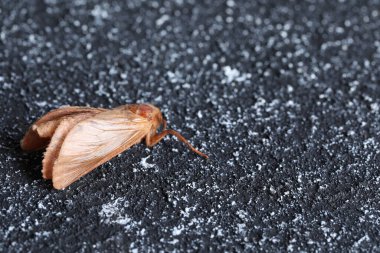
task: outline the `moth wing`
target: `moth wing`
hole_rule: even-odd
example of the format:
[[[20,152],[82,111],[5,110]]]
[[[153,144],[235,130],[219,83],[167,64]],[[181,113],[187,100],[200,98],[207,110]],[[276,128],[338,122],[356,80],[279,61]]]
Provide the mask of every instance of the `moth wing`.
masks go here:
[[[44,115],[35,122],[33,124],[29,129],[21,141],[21,148],[24,150],[31,151],[41,149],[47,146],[50,140],[61,121],[65,117],[69,117],[80,114],[86,114],[90,116],[97,114],[106,110],[101,108],[81,107],[77,107],[73,106],[71,107],[62,107],[51,111]]]
[[[80,113],[70,116],[63,117],[60,121],[59,125],[56,129],[44,154],[44,158],[42,162],[42,172],[43,178],[48,179],[52,179],[52,172],[55,160],[57,159],[60,150],[63,142],[65,138],[69,132],[75,125],[81,121],[94,115],[90,113]]]
[[[125,107],[120,107],[113,110],[100,113],[75,125],[70,131],[66,137],[61,147],[60,151],[53,168],[53,186],[57,189],[61,189],[66,187],[81,177],[135,144],[140,142],[147,134],[150,130],[151,124],[149,120],[131,112]]]

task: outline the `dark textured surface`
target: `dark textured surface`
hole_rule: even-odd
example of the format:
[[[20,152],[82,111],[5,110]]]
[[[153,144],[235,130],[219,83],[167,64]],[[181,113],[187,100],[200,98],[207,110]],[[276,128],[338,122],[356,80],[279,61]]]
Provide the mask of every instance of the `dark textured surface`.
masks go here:
[[[0,157],[1,174],[0,251],[52,250],[59,251],[135,251],[139,250],[242,251],[265,250],[269,251],[364,250],[380,251],[380,134],[380,4],[379,0],[363,1],[231,1],[209,1],[179,0],[171,2],[139,1],[63,1],[10,1],[1,1],[0,66],[0,102],[1,116]],[[29,125],[37,118],[51,109],[67,104],[111,107],[134,102],[150,102],[160,107],[168,119],[169,126],[180,131],[197,147],[211,156],[207,161],[188,151],[184,145],[172,138],[167,138],[151,150],[140,143],[94,171],[63,191],[52,190],[51,182],[41,179],[41,153],[28,154],[21,151],[18,144]]]

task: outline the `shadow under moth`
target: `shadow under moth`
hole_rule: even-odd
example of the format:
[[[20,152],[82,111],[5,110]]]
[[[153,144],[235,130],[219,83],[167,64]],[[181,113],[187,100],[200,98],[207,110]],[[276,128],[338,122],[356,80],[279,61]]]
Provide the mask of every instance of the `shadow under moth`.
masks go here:
[[[97,167],[106,162],[135,144],[139,143],[144,139],[147,146],[152,147],[169,134],[173,135],[183,142],[193,151],[204,158],[208,158],[208,156],[194,148],[181,134],[174,130],[166,129],[166,122],[158,108],[150,104],[129,104],[110,109],[70,106],[52,110],[37,120],[29,129],[21,141],[21,148],[26,151],[33,151],[42,149],[46,147],[42,164],[42,174],[44,179],[52,179],[54,188],[62,189],[68,186]],[[162,132],[157,131],[162,126]]]

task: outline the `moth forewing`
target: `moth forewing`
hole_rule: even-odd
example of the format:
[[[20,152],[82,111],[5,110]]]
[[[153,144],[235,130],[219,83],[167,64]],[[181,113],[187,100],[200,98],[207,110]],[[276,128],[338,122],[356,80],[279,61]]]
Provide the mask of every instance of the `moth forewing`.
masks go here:
[[[29,151],[38,150],[46,147],[47,146],[57,127],[59,126],[60,122],[64,117],[68,117],[79,114],[88,114],[93,115],[106,110],[102,108],[80,107],[63,107],[51,111],[46,114],[40,118],[29,128],[27,132],[24,136],[20,143],[23,150]]]
[[[42,174],[45,179],[51,179],[52,177],[53,165],[57,158],[63,142],[69,132],[75,125],[81,121],[94,115],[91,113],[81,113],[71,116],[67,116],[62,118],[59,125],[56,129],[54,135],[53,135],[44,155],[44,158],[42,162],[43,167]]]
[[[146,119],[123,108],[118,108],[106,112],[100,113],[75,125],[70,131],[63,142],[58,156],[54,164],[53,171],[53,186],[58,189],[64,188],[82,176],[88,173],[100,165],[108,161],[120,153],[124,151],[133,145],[140,142],[149,131],[151,123]]]

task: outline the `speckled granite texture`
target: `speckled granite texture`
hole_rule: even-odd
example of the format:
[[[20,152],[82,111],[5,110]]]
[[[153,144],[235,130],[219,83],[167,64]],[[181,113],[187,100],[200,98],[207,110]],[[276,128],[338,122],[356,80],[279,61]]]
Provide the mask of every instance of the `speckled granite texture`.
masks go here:
[[[352,251],[367,250],[380,252],[380,1],[316,1],[246,1],[192,0],[162,1],[69,1],[47,0],[23,1],[3,0],[0,4],[0,120],[1,124],[0,147],[0,251],[5,252],[116,252],[175,251],[179,252],[234,251],[244,252],[261,251]],[[40,173],[42,153],[23,153],[19,147],[19,141],[32,121],[51,109],[64,105],[86,105],[109,108],[134,102],[150,102],[160,107],[167,118],[169,126],[180,131],[200,150],[211,156],[207,161],[195,155],[174,138],[166,138],[151,150],[139,144],[95,170],[65,190],[53,190],[50,181],[43,180]]]

